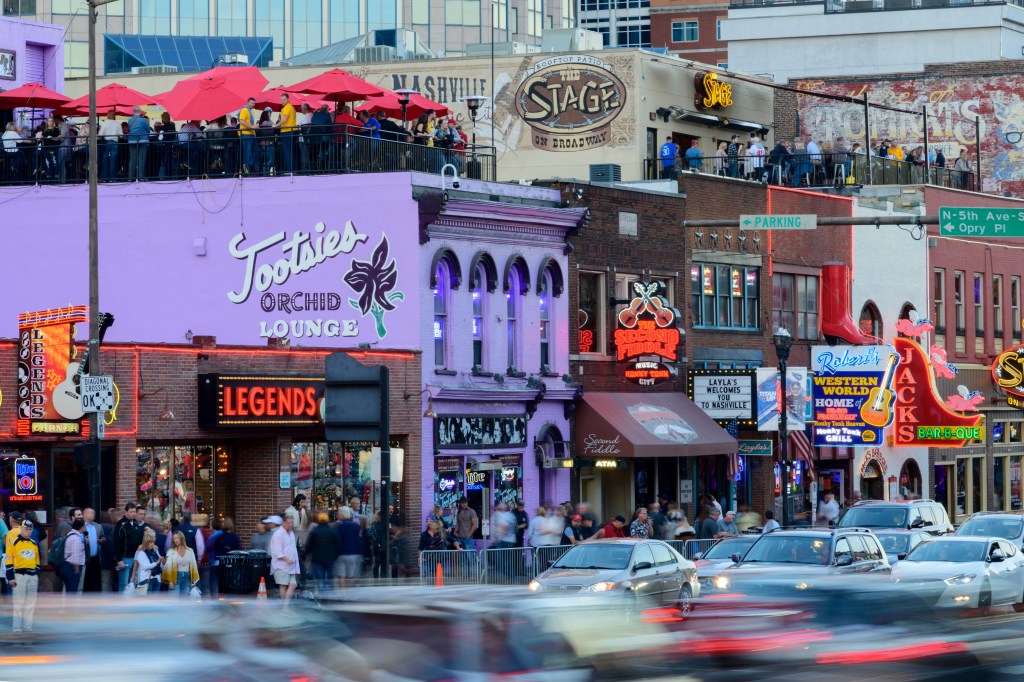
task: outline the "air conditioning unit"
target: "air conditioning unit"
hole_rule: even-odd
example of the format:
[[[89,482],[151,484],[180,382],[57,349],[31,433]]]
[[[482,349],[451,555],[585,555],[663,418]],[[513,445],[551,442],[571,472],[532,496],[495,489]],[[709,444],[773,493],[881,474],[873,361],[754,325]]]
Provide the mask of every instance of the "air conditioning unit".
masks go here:
[[[218,56],[219,64],[228,65],[247,65],[249,62],[248,56],[243,53],[233,52]]]
[[[354,61],[362,63],[369,62],[388,62],[395,61],[396,57],[396,49],[391,46],[379,46],[366,46],[356,48],[354,52]]]
[[[591,164],[589,167],[591,182],[617,182],[621,181],[621,166],[618,164]]]
[[[132,67],[131,73],[134,75],[156,74],[177,73],[179,69],[175,66],[169,65],[153,65],[149,66]]]
[[[435,57],[428,53],[407,53],[405,59],[408,60],[425,60],[432,59]]]

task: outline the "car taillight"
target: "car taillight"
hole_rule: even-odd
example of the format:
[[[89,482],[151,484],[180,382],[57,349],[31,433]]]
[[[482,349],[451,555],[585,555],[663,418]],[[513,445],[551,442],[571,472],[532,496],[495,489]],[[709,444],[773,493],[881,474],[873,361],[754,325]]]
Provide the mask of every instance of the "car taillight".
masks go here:
[[[816,662],[820,664],[828,664],[832,663],[847,664],[883,663],[910,660],[944,654],[961,653],[967,651],[967,646],[962,642],[946,642],[938,641],[883,649],[869,649],[861,651],[853,651],[817,654]]]

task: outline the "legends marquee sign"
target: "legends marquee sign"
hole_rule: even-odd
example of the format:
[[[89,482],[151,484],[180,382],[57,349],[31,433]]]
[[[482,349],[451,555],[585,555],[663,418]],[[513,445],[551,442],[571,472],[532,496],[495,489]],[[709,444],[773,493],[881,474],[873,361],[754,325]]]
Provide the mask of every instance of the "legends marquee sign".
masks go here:
[[[215,374],[200,374],[198,392],[199,400],[198,419],[200,427],[207,428],[249,426],[315,426],[321,424],[320,407],[324,390],[324,377],[239,376]]]
[[[630,363],[622,374],[626,379],[641,386],[653,386],[675,377],[675,369],[668,364],[678,362],[678,349],[682,339],[682,334],[678,327],[679,314],[660,293],[664,285],[659,282],[640,281],[633,283],[633,297],[625,308],[617,316],[618,327],[614,334],[617,361]]]

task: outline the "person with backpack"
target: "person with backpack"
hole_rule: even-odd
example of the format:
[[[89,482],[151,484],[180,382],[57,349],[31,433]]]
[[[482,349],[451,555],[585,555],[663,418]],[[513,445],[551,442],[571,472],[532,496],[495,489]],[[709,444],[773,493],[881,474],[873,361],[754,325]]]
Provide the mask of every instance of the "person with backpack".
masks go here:
[[[13,632],[18,633],[24,630],[31,632],[33,628],[33,620],[38,591],[38,578],[40,567],[40,557],[38,544],[31,537],[34,525],[31,521],[27,521],[18,530],[18,534],[12,538],[10,546],[6,548],[5,565],[6,579],[13,592]]]

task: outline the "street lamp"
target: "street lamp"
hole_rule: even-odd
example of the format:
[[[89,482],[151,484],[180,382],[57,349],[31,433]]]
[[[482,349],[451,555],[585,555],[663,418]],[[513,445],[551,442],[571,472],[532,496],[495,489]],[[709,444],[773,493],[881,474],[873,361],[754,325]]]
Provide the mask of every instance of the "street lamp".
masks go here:
[[[792,336],[784,327],[780,327],[773,336],[773,341],[779,365],[781,375],[780,418],[779,428],[780,450],[780,475],[782,491],[783,519],[782,527],[787,527],[791,524],[788,487],[789,483],[788,440],[787,421],[788,412],[787,405],[788,390],[787,379],[787,365],[793,340]]]
[[[399,102],[402,112],[402,116],[403,128],[407,128],[407,108],[411,99],[411,95],[418,94],[417,90],[405,88],[394,90],[395,93],[399,95]]]
[[[479,110],[483,104],[487,102],[489,98],[481,95],[472,95],[461,98],[461,101],[465,103],[469,111],[470,117],[473,124],[472,141],[472,145],[475,154],[475,148],[476,144],[475,139],[475,124]]]

